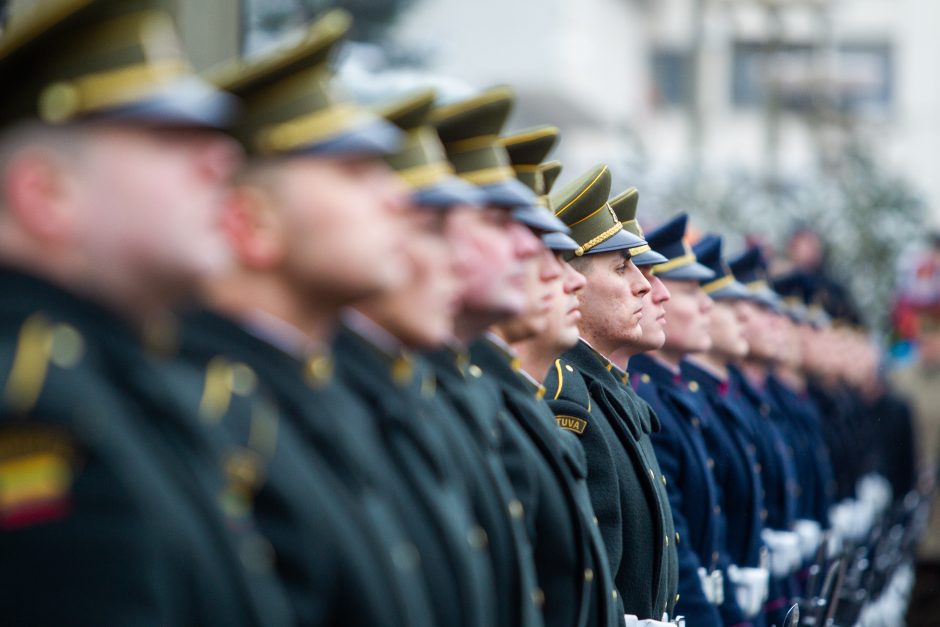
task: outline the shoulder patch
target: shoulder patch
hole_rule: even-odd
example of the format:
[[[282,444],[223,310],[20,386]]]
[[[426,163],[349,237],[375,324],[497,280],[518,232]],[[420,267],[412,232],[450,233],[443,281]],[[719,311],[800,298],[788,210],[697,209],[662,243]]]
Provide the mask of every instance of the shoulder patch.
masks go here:
[[[78,461],[77,451],[73,441],[64,433],[54,429],[29,426],[0,429],[0,529],[8,530],[25,527],[59,518],[67,514],[70,504],[70,493]]]
[[[581,418],[568,415],[556,415],[555,418],[556,422],[560,428],[582,435],[588,426],[588,422]]]

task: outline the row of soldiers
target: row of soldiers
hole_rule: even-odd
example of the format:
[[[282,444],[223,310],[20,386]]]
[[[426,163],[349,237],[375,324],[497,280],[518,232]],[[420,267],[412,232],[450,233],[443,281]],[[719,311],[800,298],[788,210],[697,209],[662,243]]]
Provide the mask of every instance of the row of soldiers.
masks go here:
[[[707,236],[690,248],[685,213],[645,235],[637,219],[636,188],[611,197],[611,171],[600,165],[555,190],[561,164],[545,160],[559,137],[554,126],[504,134],[514,94],[501,87],[443,105],[432,90],[399,95],[371,110],[336,96],[328,60],[350,25],[345,13],[328,13],[290,47],[198,77],[181,56],[171,20],[156,0],[67,0],[16,16],[0,40],[0,74],[11,89],[0,104],[0,614],[4,625],[330,625],[496,627],[664,625],[781,625],[797,600],[830,610],[818,570],[872,544],[873,530],[893,512],[884,480],[889,440],[850,406],[878,361],[864,334],[831,326],[820,313],[787,304],[768,284],[765,261],[755,248],[726,263],[720,236]],[[803,282],[778,282],[779,291],[811,301]]]

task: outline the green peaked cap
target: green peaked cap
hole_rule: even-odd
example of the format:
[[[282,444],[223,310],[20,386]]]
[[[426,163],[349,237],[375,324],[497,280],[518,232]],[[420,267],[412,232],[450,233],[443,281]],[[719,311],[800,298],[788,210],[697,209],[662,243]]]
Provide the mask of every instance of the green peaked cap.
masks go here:
[[[629,250],[635,264],[639,266],[646,266],[659,264],[667,261],[666,257],[653,250],[645,239],[643,231],[636,217],[637,213],[639,194],[636,187],[631,187],[609,200],[609,202],[624,230],[639,238],[643,242]]]
[[[259,58],[235,62],[213,72],[210,78],[220,87],[239,96],[243,103],[243,111],[233,131],[250,154],[266,156],[299,153],[326,154],[346,153],[385,154],[397,147],[401,135],[397,128],[356,104],[338,99],[334,93],[328,62],[334,49],[350,28],[352,18],[343,10],[334,10],[325,14],[309,26],[303,38],[289,47],[275,50]]]
[[[544,195],[547,191],[539,165],[541,164],[556,145],[559,138],[559,130],[553,126],[543,126],[518,132],[508,136],[500,138],[500,142],[506,150],[516,177],[538,195]]]
[[[562,219],[571,230],[571,236],[579,244],[579,249],[573,252],[576,256],[627,249],[640,244],[642,240],[624,231],[620,222],[607,201],[611,185],[611,174],[607,165],[598,165],[549,196],[549,202],[556,216]]]
[[[0,79],[9,86],[0,102],[0,126],[24,119],[37,119],[50,124],[60,124],[94,118],[182,125],[223,126],[235,110],[234,100],[197,78],[184,54],[166,0],[48,0],[29,4],[11,16],[11,22],[0,37]]]
[[[381,105],[375,109],[377,113],[400,128],[406,134],[402,144],[397,151],[385,157],[386,161],[412,190],[425,193],[416,195],[416,200],[444,207],[460,204],[476,205],[482,203],[481,193],[469,184],[456,178],[452,165],[448,162],[444,148],[436,131],[425,123],[437,97],[434,89],[422,89]]]

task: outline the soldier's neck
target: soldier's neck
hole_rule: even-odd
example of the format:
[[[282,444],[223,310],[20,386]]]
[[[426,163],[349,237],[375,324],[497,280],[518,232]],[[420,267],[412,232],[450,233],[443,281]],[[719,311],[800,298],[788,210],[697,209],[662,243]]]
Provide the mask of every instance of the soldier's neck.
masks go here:
[[[650,351],[650,356],[668,367],[675,372],[679,371],[682,360],[685,356],[686,353],[668,349],[664,347],[664,348],[657,351]]]
[[[276,318],[300,330],[315,343],[327,343],[331,341],[339,320],[341,306],[312,298],[306,298],[295,289],[276,281],[269,280],[265,277],[257,277],[244,274],[214,281],[207,286],[206,291],[210,305],[239,319],[258,311]]]
[[[768,367],[766,363],[762,361],[751,359],[745,359],[740,362],[741,369],[745,376],[751,383],[761,387],[766,383],[768,372]]]
[[[546,342],[545,339],[537,336],[528,340],[511,344],[517,353],[522,369],[535,379],[541,382],[554,362],[565,349],[564,347],[559,347],[550,342]]]
[[[711,352],[694,354],[687,357],[688,361],[705,370],[722,381],[726,381],[729,377],[726,357],[710,351]]]

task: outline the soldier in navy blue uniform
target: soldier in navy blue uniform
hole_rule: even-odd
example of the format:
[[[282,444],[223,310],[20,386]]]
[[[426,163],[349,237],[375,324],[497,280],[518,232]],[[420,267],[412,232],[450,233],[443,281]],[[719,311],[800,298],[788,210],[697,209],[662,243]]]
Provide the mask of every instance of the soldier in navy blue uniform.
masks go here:
[[[730,397],[728,363],[747,355],[748,347],[736,309],[736,303],[749,297],[749,293],[730,271],[722,255],[722,239],[716,235],[706,235],[692,248],[697,260],[715,273],[715,278],[703,282],[702,288],[713,300],[709,328],[711,347],[708,351],[687,355],[681,365],[682,374],[694,399],[704,404],[702,411],[712,414],[711,428],[705,431],[714,476],[721,490],[723,512],[727,527],[725,547],[735,568],[729,568],[728,575],[734,580],[732,588],[741,587],[742,607],[755,624],[761,624],[764,618],[761,614],[767,583],[768,572],[761,559],[763,544],[761,533],[767,512],[764,506],[761,469],[756,453],[754,428]]]
[[[552,307],[561,304],[566,315],[577,296],[571,296],[584,285],[584,279],[562,259],[563,252],[576,250],[578,245],[562,231],[542,234],[544,248],[528,267],[525,289],[529,301],[523,314],[492,325],[485,335],[471,344],[470,357],[486,378],[498,385],[506,414],[525,437],[521,446],[536,477],[533,546],[540,587],[545,599],[543,615],[547,626],[617,626],[623,622],[622,603],[612,598],[614,582],[585,481],[587,469],[583,451],[574,435],[558,427],[546,402],[541,380],[553,360],[577,340],[576,320],[573,337],[568,333],[568,346],[558,346],[558,335],[571,328],[552,325]],[[500,140],[508,152],[518,178],[540,196],[541,203],[547,203],[547,193],[561,165],[546,164],[545,171],[539,166],[559,137],[556,127],[543,127],[520,132]],[[548,356],[540,365],[529,362],[536,376],[529,373],[514,346],[528,341],[527,355],[538,348],[534,344],[549,343]],[[549,171],[550,181],[543,178]]]
[[[256,530],[250,504],[241,507],[221,466],[226,443],[202,425],[190,402],[201,386],[201,372],[175,362],[172,308],[193,295],[202,277],[225,266],[228,257],[216,223],[217,202],[240,159],[237,146],[218,132],[233,111],[232,100],[193,75],[179,49],[171,19],[160,2],[59,2],[21,15],[0,35],[0,75],[13,87],[0,105],[0,150],[4,182],[0,193],[2,284],[0,359],[0,553],[0,616],[6,625],[293,625],[289,601],[273,573],[268,543]]]
[[[215,79],[237,93],[247,110],[234,127],[251,159],[234,190],[226,221],[240,267],[209,286],[214,310],[190,313],[183,330],[182,355],[206,372],[198,410],[205,423],[225,430],[233,439],[226,465],[242,482],[238,496],[255,501],[262,530],[269,538],[277,571],[288,590],[298,624],[432,625],[431,572],[441,563],[434,552],[417,548],[431,543],[435,535],[415,536],[431,524],[417,515],[416,499],[393,468],[369,410],[336,389],[326,343],[339,303],[397,282],[396,274],[376,275],[356,259],[360,240],[379,250],[397,245],[397,238],[378,239],[362,225],[390,234],[398,218],[388,207],[398,207],[399,184],[381,158],[398,148],[402,136],[396,127],[362,110],[313,135],[295,135],[283,146],[259,145],[251,130],[261,116],[269,125],[284,124],[306,114],[357,110],[333,97],[325,64],[332,48],[349,27],[349,17],[335,11],[313,23],[301,44],[220,71]],[[320,245],[320,239],[344,241],[344,248],[315,268],[307,266],[297,249]],[[284,236],[288,231],[309,236],[293,244]],[[349,203],[344,222],[330,214]],[[316,182],[326,178],[333,184],[328,195]],[[328,283],[343,278],[339,293]],[[323,296],[318,303],[307,295],[308,291]],[[277,195],[276,188],[292,196],[291,201]],[[259,254],[258,242],[264,240],[265,251]],[[275,222],[284,229],[269,230]]]
[[[676,537],[666,486],[649,436],[660,428],[659,420],[626,384],[626,374],[612,363],[607,356],[640,339],[639,321],[643,297],[651,286],[631,260],[634,250],[639,255],[650,249],[644,240],[625,230],[609,202],[610,173],[606,166],[597,166],[551,195],[552,209],[572,228],[572,236],[579,246],[572,256],[574,265],[588,280],[580,296],[581,340],[552,365],[545,382],[546,397],[560,427],[577,434],[585,451],[588,467],[588,487],[626,614],[657,620],[673,611],[676,601],[677,572]]]
[[[667,262],[652,267],[653,280],[668,296],[655,303],[651,300],[641,323],[645,337],[649,336],[651,352],[632,356],[630,360],[631,380],[641,398],[647,401],[660,419],[663,428],[652,437],[664,473],[678,531],[686,540],[678,545],[680,567],[678,612],[686,616],[689,623],[703,625],[744,624],[745,619],[733,594],[725,595],[725,569],[730,562],[724,546],[726,533],[720,491],[713,474],[714,461],[709,450],[705,433],[717,429],[713,416],[703,410],[691,396],[695,393],[681,378],[680,363],[687,354],[707,351],[710,346],[708,324],[712,301],[700,286],[700,282],[712,279],[715,273],[699,263],[685,238],[688,216],[680,214],[646,236],[652,248],[667,257]]]
[[[777,357],[778,346],[774,332],[781,305],[780,299],[769,287],[764,258],[757,247],[745,251],[729,262],[732,273],[750,292],[750,300],[740,302],[738,306],[749,348],[747,356],[729,366],[731,394],[747,416],[753,428],[755,438],[752,443],[756,448],[761,471],[765,507],[768,513],[765,522],[765,539],[767,530],[790,533],[797,518],[798,498],[798,476],[788,441],[774,418],[774,409],[765,389],[768,367]],[[785,609],[796,592],[790,577],[795,569],[795,558],[787,553],[782,554],[771,545],[771,565],[775,575],[770,598],[765,608],[770,622],[781,623]]]

